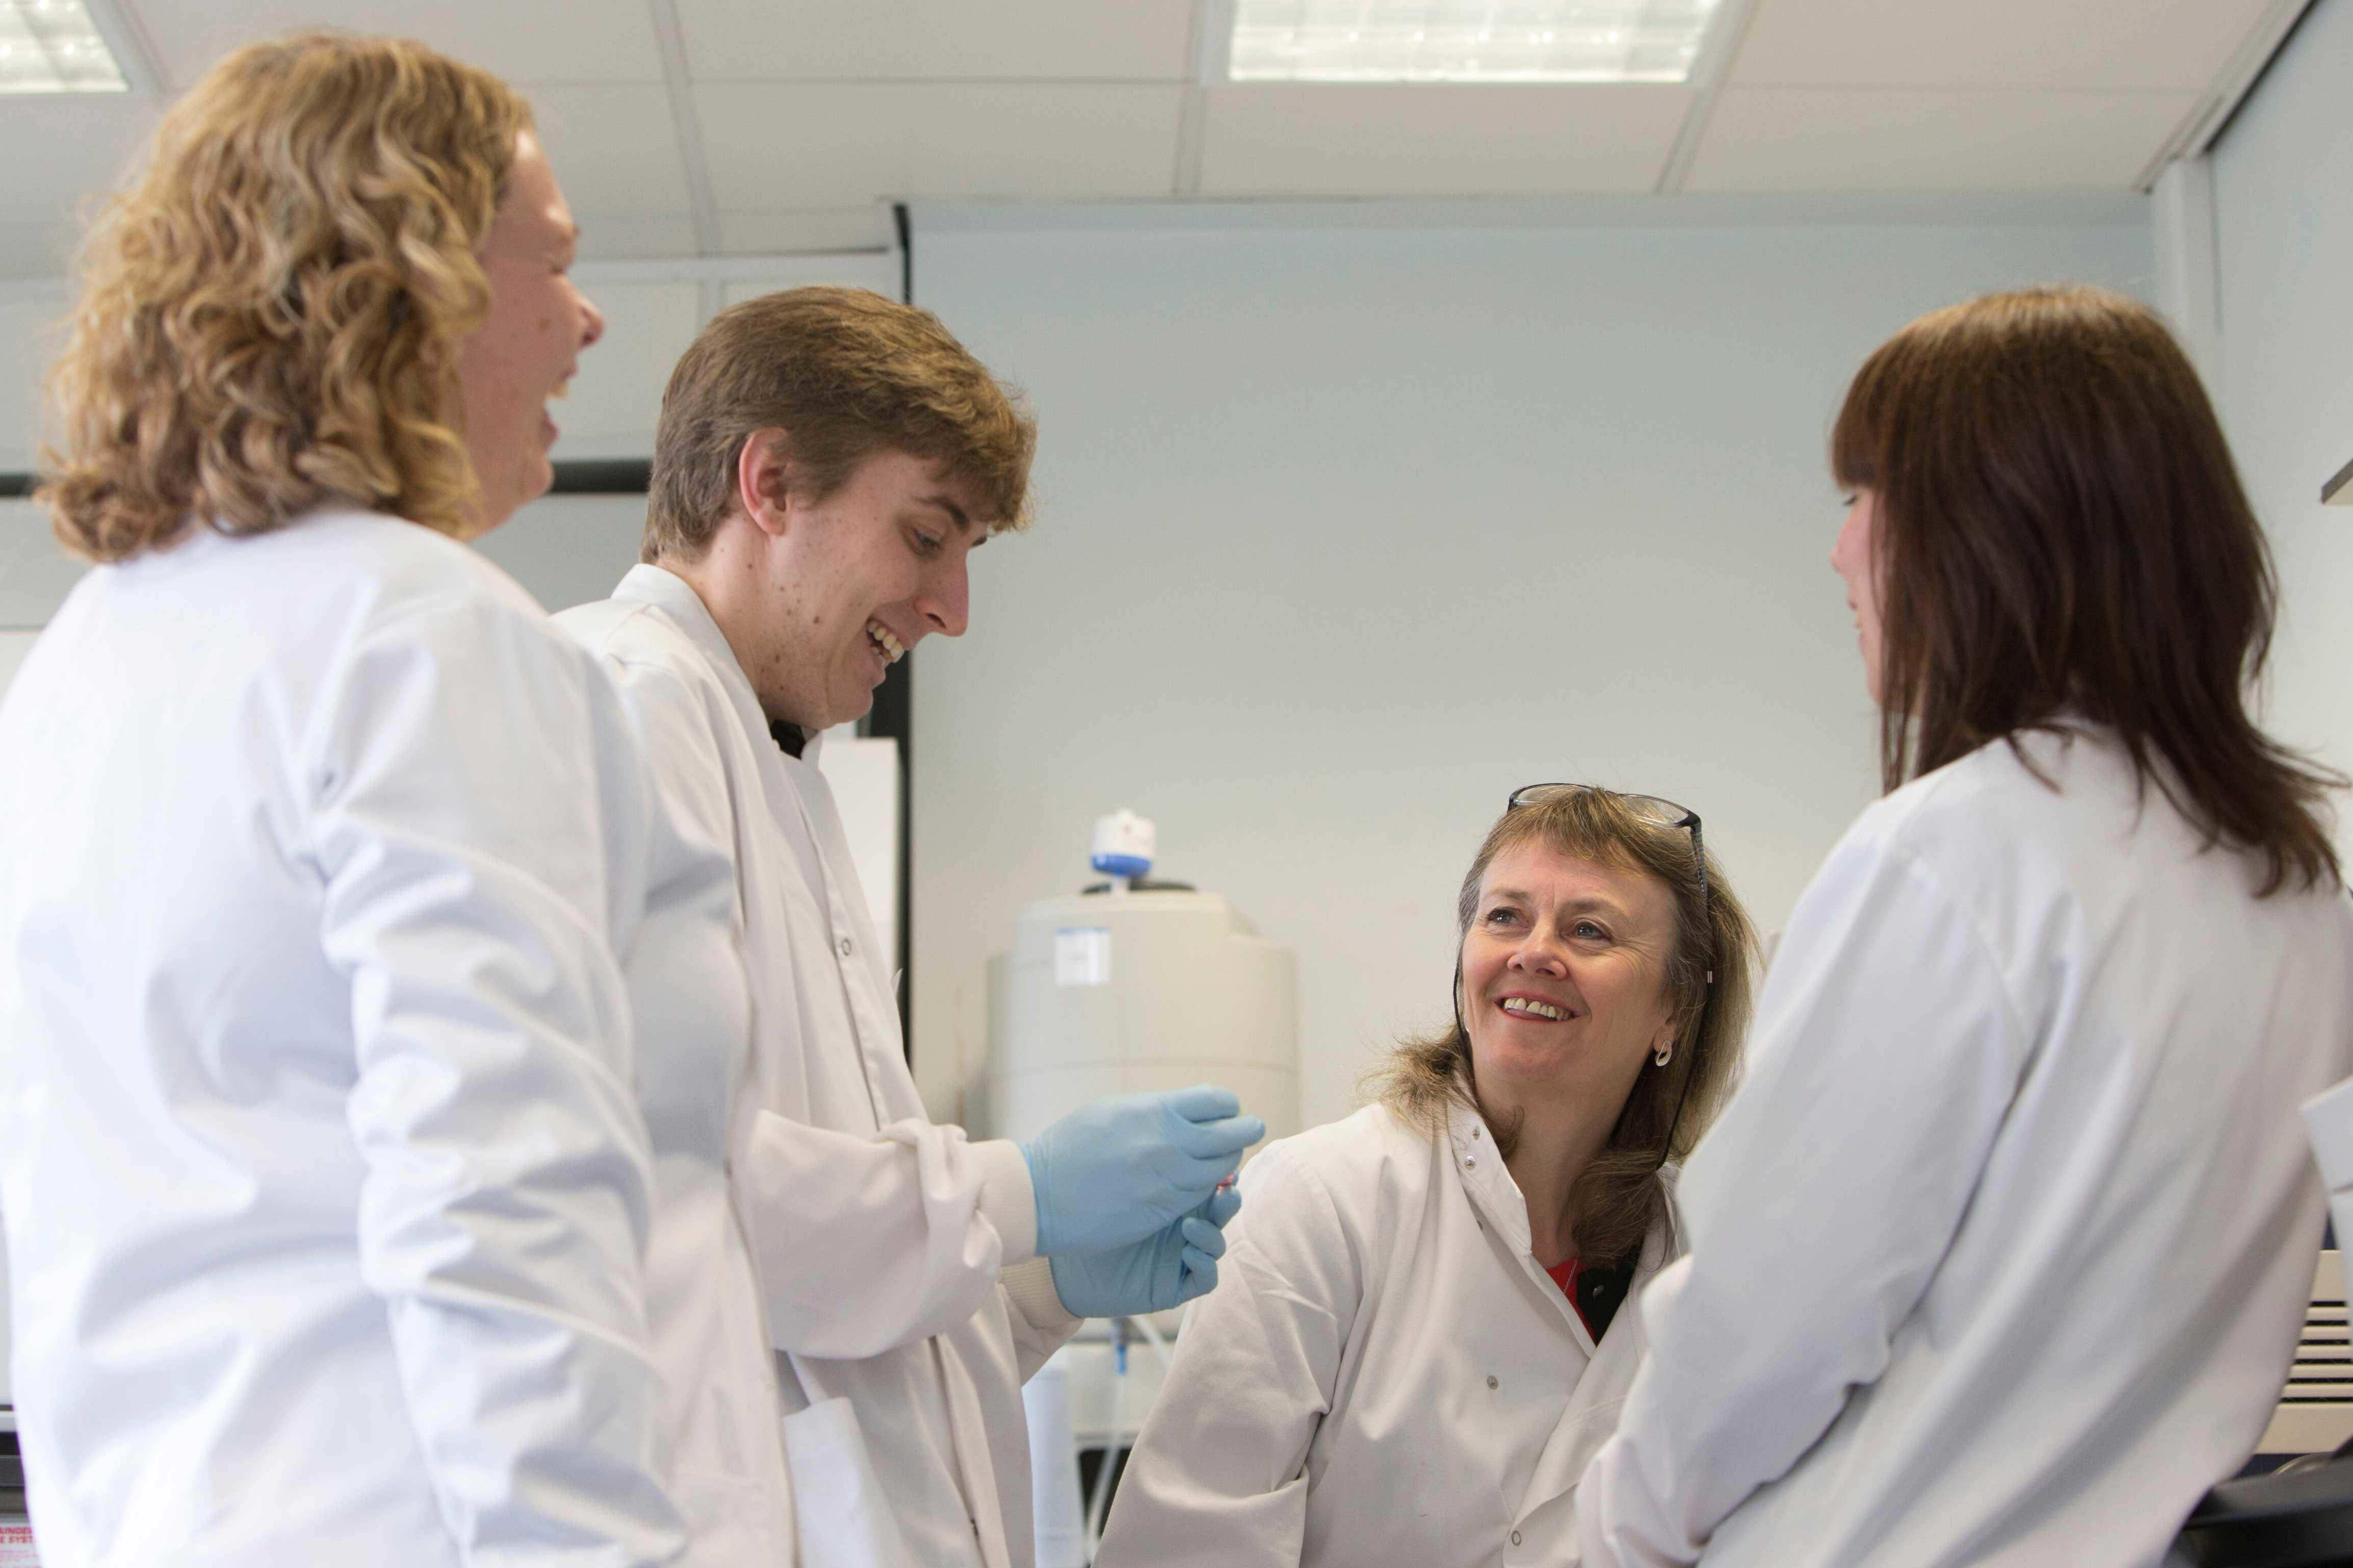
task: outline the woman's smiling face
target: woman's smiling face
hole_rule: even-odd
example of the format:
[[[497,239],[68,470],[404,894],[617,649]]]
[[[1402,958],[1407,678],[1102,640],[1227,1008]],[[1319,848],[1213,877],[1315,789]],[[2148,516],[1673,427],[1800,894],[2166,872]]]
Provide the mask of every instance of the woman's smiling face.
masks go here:
[[[1519,1103],[1556,1095],[1607,1095],[1622,1103],[1652,1051],[1672,1042],[1674,1024],[1666,976],[1676,933],[1672,890],[1644,871],[1570,857],[1540,843],[1521,843],[1499,852],[1487,867],[1461,952],[1463,1015],[1482,1098]]]

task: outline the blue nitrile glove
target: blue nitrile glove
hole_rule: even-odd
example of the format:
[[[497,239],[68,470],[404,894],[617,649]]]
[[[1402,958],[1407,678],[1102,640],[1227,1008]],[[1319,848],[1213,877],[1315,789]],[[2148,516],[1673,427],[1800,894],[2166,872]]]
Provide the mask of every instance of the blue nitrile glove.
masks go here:
[[[1265,1135],[1259,1118],[1240,1115],[1239,1099],[1229,1090],[1202,1084],[1181,1091],[1107,1096],[1067,1116],[1022,1149],[1031,1174],[1036,1203],[1039,1253],[1096,1252],[1124,1246],[1161,1232],[1206,1202],[1219,1182],[1238,1171],[1240,1153]]]
[[[1222,1227],[1240,1207],[1240,1194],[1229,1189],[1217,1192],[1203,1205],[1162,1231],[1125,1247],[1102,1252],[1057,1254],[1050,1261],[1056,1291],[1067,1310],[1078,1317],[1127,1316],[1170,1310],[1208,1292],[1218,1282],[1217,1260],[1227,1248]]]

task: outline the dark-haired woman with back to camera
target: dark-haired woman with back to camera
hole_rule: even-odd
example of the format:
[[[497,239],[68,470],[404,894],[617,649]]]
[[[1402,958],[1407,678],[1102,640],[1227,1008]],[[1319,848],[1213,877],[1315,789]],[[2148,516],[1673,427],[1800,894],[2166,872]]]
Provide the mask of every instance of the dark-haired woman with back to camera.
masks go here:
[[[1718,1568],[2157,1563],[2203,1489],[2243,1463],[2278,1396],[2297,1338],[2323,1215],[2296,1107],[2353,1069],[2353,921],[2321,810],[2337,780],[2264,735],[2245,704],[2271,637],[2276,590],[2264,544],[2196,373],[2150,311],[2114,294],[2074,288],[1998,295],[1931,314],[1897,334],[1858,374],[1834,430],[1833,469],[1854,498],[1832,557],[1855,613],[1889,794],[1857,820],[1798,903],[1760,1001],[1750,1074],[1680,1186],[1691,1247],[1641,1302],[1651,1354],[1579,1490],[1579,1531],[1588,1565],[1709,1563]]]

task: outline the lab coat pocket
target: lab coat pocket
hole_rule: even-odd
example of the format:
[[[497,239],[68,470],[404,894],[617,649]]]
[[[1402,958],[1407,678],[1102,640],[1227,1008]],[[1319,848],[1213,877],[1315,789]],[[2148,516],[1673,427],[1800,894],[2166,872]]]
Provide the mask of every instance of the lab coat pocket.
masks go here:
[[[824,1400],[786,1418],[782,1423],[794,1494],[802,1568],[916,1568],[883,1496],[854,1410],[847,1397]]]

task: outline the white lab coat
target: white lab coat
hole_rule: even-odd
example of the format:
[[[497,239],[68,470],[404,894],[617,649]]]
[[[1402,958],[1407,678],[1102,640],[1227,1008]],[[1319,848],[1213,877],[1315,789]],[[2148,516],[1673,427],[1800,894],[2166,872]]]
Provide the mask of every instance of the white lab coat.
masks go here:
[[[1359,1568],[1381,1563],[1441,1568],[1574,1563],[1575,1490],[1584,1465],[1610,1430],[1644,1346],[1630,1292],[1598,1347],[1562,1291],[1535,1260],[1525,1203],[1476,1113],[1455,1107],[1446,1136],[1435,1138],[1378,1105],[1265,1148],[1241,1175],[1244,1199],[1217,1288],[1192,1308],[1168,1377],[1121,1478],[1097,1568]],[[1661,1266],[1668,1239],[1663,1224],[1644,1247],[1635,1289]]]
[[[610,600],[565,612],[557,620],[604,659],[640,708],[669,702],[678,740],[653,758],[666,790],[726,799],[731,809],[754,1045],[752,1093],[740,1107],[732,1167],[735,1199],[757,1266],[788,1426],[800,1540],[807,1568],[905,1560],[925,1565],[1027,1568],[1034,1555],[1022,1381],[1075,1330],[1035,1251],[1035,1201],[1019,1149],[928,1121],[906,1063],[889,974],[814,748],[797,760],[783,752],[723,636],[689,584],[659,567],[637,567]],[[869,1465],[888,1506],[876,1514],[839,1479]]]
[[[672,766],[651,770],[656,797],[646,915],[623,963],[636,1023],[638,1090],[652,1147],[653,1218],[646,1264],[649,1337],[665,1382],[670,1490],[689,1525],[692,1543],[678,1568],[790,1568],[797,1535],[768,1334],[747,1237],[739,1222],[728,1173],[741,1106],[749,1099],[753,1004],[742,958],[733,820],[726,794],[702,773]],[[633,667],[617,684],[645,760],[710,745],[682,682],[664,669]]]
[[[641,1254],[649,1222],[648,1137],[632,1089],[630,1010],[618,964],[642,909],[648,802],[612,688],[513,583],[461,544],[396,519],[329,511],[248,540],[198,531],[171,550],[89,573],[36,645],[0,706],[0,1206],[7,1215],[17,1413],[42,1559],[57,1568],[653,1564],[674,1557],[681,1529],[661,1478],[659,1384],[647,1348]]]
[[[1640,1304],[1653,1350],[1581,1489],[1580,1525],[1588,1564],[1708,1563],[1713,1568],[2155,1563],[2203,1489],[2241,1466],[2274,1408],[2298,1336],[2321,1226],[2321,1196],[2296,1120],[2299,1102],[2353,1070],[2353,911],[2334,889],[2253,898],[2251,858],[2209,850],[2155,788],[2139,797],[2119,747],[2036,734],[2022,742],[2054,790],[1997,742],[1903,788],[1863,813],[1799,900],[1765,987],[1746,1082],[1688,1167],[1681,1190],[1691,1252],[1660,1275]]]

